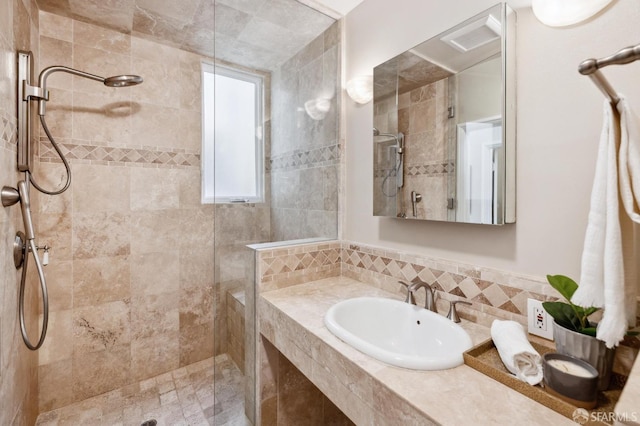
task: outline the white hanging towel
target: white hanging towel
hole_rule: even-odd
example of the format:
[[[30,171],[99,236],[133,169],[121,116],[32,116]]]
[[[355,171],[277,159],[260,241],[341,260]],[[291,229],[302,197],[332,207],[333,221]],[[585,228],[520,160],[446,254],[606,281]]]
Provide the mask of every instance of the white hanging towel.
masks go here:
[[[599,147],[587,226],[581,264],[581,276],[579,286],[572,298],[573,303],[583,306],[594,306],[604,308],[602,320],[598,325],[597,338],[605,342],[608,348],[614,347],[623,339],[629,325],[635,325],[635,293],[637,288],[635,269],[634,233],[628,215],[620,214],[620,191],[624,192],[625,185],[632,190],[635,185],[623,183],[624,178],[619,179],[619,172],[628,175],[627,183],[639,179],[640,169],[635,163],[640,161],[640,157],[630,161],[628,154],[632,152],[626,147],[627,156],[618,164],[618,148],[621,144],[621,133],[626,135],[626,146],[634,146],[637,152],[638,140],[630,141],[630,115],[626,114],[625,128],[620,131],[620,123],[609,102],[605,102],[603,124]],[[626,101],[620,100],[620,109],[628,112]],[[636,168],[633,174],[629,173],[629,167]],[[640,182],[636,182],[635,187],[640,190]],[[623,240],[622,226],[625,231]]]
[[[640,231],[640,227],[635,224],[640,224],[640,122],[631,109],[626,99],[622,96],[617,106],[620,116],[619,178],[620,196],[626,215],[621,213],[621,229],[625,279],[625,309],[628,326],[635,327],[636,323],[637,297],[637,292],[640,287],[639,280]]]
[[[640,141],[638,119],[631,110],[625,98],[621,98],[617,106],[620,116],[620,129],[621,133],[620,138],[619,162],[620,178],[620,195],[625,209],[630,219],[636,223],[640,223]]]

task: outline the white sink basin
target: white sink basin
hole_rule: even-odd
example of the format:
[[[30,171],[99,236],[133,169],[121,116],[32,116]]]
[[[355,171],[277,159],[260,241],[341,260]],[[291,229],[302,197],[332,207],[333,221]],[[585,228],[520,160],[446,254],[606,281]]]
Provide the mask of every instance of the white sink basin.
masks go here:
[[[332,306],[327,312],[324,319],[325,325],[333,334],[360,351],[374,358],[392,365],[417,370],[439,370],[452,368],[464,363],[462,353],[472,347],[472,342],[466,331],[450,320],[426,309],[396,300],[376,297],[360,297],[342,301]]]

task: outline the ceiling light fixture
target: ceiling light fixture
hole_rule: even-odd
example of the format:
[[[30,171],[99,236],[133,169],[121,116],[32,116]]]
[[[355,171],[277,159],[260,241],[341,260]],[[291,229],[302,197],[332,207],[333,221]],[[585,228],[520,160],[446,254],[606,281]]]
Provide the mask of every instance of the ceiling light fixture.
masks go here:
[[[582,22],[593,16],[606,7],[613,0],[532,0],[532,6],[533,12],[537,19],[547,26],[558,27],[568,26]]]

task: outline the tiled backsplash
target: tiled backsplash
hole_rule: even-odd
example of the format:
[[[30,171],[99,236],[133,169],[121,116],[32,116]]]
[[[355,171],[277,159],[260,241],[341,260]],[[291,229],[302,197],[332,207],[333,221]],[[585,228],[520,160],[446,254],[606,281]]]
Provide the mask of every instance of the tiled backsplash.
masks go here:
[[[542,279],[445,260],[412,255],[396,251],[353,244],[346,242],[332,242],[319,244],[294,246],[260,252],[260,262],[261,292],[340,274],[373,284],[395,292],[402,288],[398,281],[410,282],[420,280],[428,283],[437,290],[442,299],[450,300],[465,299],[475,303],[469,310],[462,307],[461,311],[476,311],[496,317],[525,321],[527,298],[544,301],[556,299],[555,291]]]
[[[260,291],[266,291],[302,283],[307,281],[340,275],[342,244],[337,242],[304,245],[259,251],[259,268],[257,273],[260,278]]]
[[[472,307],[461,311],[475,310],[493,316],[525,322],[527,299],[531,298],[543,301],[556,299],[554,291],[545,281],[531,277],[439,259],[416,256],[390,250],[344,243],[342,249],[343,275],[380,285],[392,291],[398,291],[401,287],[397,282],[401,280],[409,283],[418,280],[426,282],[434,287],[442,298],[449,300],[465,299],[474,303]]]

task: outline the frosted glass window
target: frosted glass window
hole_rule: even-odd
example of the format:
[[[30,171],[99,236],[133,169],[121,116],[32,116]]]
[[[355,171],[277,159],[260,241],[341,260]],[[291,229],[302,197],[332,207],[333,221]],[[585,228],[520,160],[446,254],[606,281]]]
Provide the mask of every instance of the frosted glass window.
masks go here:
[[[203,174],[202,197],[204,203],[253,202],[263,202],[262,98],[262,77],[225,67],[203,64],[203,141],[202,160]]]

